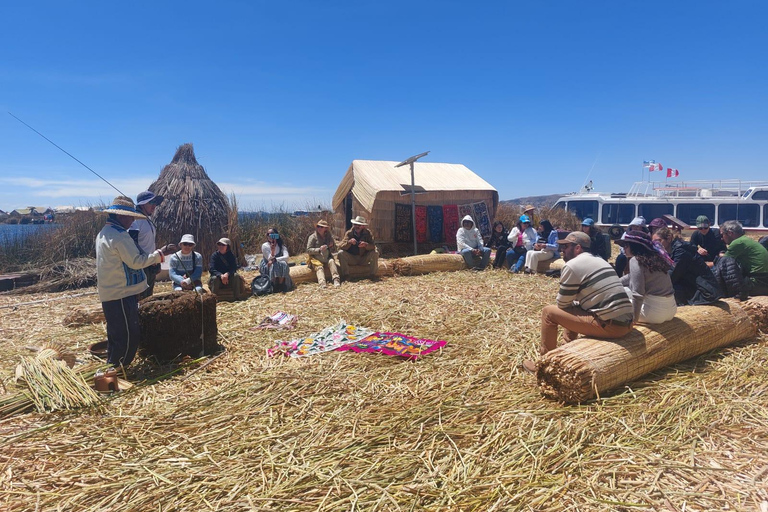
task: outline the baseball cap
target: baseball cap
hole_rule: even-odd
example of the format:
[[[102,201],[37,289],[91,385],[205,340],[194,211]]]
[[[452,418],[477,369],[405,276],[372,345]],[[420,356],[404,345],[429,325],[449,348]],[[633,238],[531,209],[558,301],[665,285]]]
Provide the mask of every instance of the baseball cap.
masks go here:
[[[585,248],[590,248],[591,244],[591,240],[589,236],[585,233],[579,231],[575,231],[570,233],[562,240],[558,240],[558,244],[564,245],[567,244],[576,244],[580,245]]]

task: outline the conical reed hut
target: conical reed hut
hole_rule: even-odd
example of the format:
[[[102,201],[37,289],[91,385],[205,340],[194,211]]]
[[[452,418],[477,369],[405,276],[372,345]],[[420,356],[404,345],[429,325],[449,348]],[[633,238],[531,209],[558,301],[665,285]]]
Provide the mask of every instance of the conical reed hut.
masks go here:
[[[157,195],[164,195],[164,200],[155,211],[154,220],[157,227],[156,240],[159,246],[169,243],[178,243],[182,235],[188,233],[194,235],[197,245],[195,250],[203,256],[205,269],[209,258],[216,248],[216,242],[223,236],[227,236],[230,217],[230,209],[226,195],[220,189],[209,177],[202,165],[197,162],[191,142],[178,147],[172,161],[163,168],[157,180],[148,189]]]

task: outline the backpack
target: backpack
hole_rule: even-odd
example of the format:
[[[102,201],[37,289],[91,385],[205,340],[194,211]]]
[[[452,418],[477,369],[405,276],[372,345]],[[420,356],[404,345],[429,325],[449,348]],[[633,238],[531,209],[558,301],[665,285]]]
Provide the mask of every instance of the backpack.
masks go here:
[[[260,296],[269,294],[273,292],[273,288],[272,283],[268,275],[259,275],[254,278],[251,284],[251,289],[254,296]]]

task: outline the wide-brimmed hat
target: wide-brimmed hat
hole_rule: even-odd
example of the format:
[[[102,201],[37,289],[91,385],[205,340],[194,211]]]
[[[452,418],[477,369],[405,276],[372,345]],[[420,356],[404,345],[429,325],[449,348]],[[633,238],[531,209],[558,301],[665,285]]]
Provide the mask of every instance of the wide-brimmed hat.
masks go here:
[[[635,244],[640,245],[650,251],[656,251],[649,233],[641,231],[632,231],[626,232],[622,239],[617,241],[617,244],[624,246],[628,244]]]
[[[164,199],[163,195],[156,195],[150,191],[144,191],[139,193],[137,197],[136,205],[139,206],[151,203],[157,205],[161,204]]]
[[[696,227],[699,228],[705,228],[710,226],[710,221],[706,215],[701,215],[696,218]]]
[[[114,199],[109,207],[103,210],[106,213],[135,217],[141,219],[146,219],[146,216],[136,210],[133,200],[126,196],[119,196]]]
[[[524,206],[523,212],[524,214],[526,213],[535,211],[535,206],[529,204],[529,205]]]
[[[563,240],[558,240],[558,244],[562,245],[569,244],[576,244],[580,245],[585,248],[591,248],[591,241],[590,237],[586,233],[579,231],[573,231],[566,236]]]
[[[357,225],[367,226],[368,224],[365,218],[361,216],[356,216],[355,218],[351,220],[351,223]]]
[[[193,235],[191,234],[184,234],[181,239],[179,243],[179,245],[186,243],[190,243],[194,245],[196,245],[196,243]]]
[[[231,240],[228,238],[222,238],[218,240],[217,244],[222,244],[226,245],[230,247],[232,246]]]
[[[323,227],[328,228],[330,227],[328,223],[324,220],[320,220],[316,223],[316,227]]]

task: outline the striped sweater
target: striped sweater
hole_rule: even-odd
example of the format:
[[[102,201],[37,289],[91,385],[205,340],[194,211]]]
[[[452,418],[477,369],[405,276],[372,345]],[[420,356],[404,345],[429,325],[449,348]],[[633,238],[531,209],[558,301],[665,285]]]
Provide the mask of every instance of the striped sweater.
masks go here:
[[[620,321],[628,321],[633,319],[633,307],[613,267],[607,262],[601,258],[588,253],[582,253],[566,263],[561,272],[560,288],[557,297],[557,306],[562,309],[573,307],[576,301],[581,309],[592,312],[602,320],[614,319]]]

